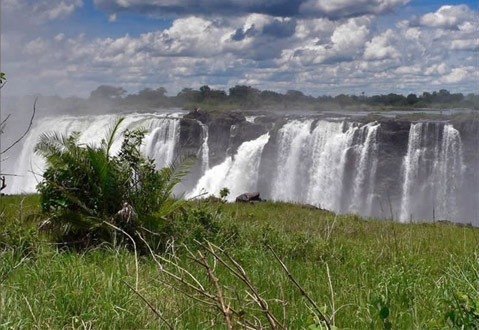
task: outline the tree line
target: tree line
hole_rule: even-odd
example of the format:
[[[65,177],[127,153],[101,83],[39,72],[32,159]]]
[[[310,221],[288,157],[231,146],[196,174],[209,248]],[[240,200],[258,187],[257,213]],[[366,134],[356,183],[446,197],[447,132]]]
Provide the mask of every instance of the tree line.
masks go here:
[[[369,96],[364,92],[359,95],[340,94],[335,96],[326,95],[314,97],[297,90],[288,90],[285,94],[269,90],[260,90],[251,86],[239,85],[229,88],[228,92],[212,88],[207,85],[202,86],[198,89],[184,88],[176,95],[168,96],[165,87],[143,89],[136,93],[129,93],[121,87],[102,85],[90,93],[89,97],[85,99],[76,97],[62,98],[56,96],[44,98],[45,103],[64,112],[78,113],[80,111],[91,112],[95,113],[128,110],[146,111],[157,108],[175,107],[190,110],[198,107],[207,110],[228,110],[237,109],[250,110],[259,109],[292,110],[296,109],[309,110],[330,110],[347,109],[351,110],[372,109],[384,109],[433,108],[468,108],[479,109],[479,94],[452,93],[445,89],[437,91],[405,95],[393,93]]]

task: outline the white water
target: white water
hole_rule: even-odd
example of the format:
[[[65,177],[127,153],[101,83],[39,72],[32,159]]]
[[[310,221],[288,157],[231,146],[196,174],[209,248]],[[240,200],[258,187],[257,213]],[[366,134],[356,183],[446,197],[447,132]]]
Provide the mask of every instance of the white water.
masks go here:
[[[361,128],[361,138],[366,134],[366,137],[363,144],[359,145],[358,152],[360,155],[358,165],[359,165],[356,169],[356,176],[354,182],[352,203],[350,209],[352,211],[357,213],[371,215],[372,208],[375,195],[375,181],[378,162],[378,148],[377,137],[379,125],[374,123],[370,123]]]
[[[335,211],[371,212],[371,208],[377,164],[377,132],[380,125],[372,123],[363,126],[351,125],[339,122],[319,121],[311,132],[313,121],[293,121],[284,125],[278,133],[278,149],[276,162],[277,166],[272,185],[271,197],[276,200],[281,200],[311,203]],[[352,193],[346,186],[345,177],[347,172],[352,174],[354,184]]]
[[[291,201],[300,201],[303,197],[300,190],[302,188],[296,183],[301,180],[303,171],[302,167],[304,158],[311,149],[308,149],[311,135],[310,131],[313,120],[303,121],[295,121],[287,122],[279,131],[277,137],[278,149],[276,159],[276,175],[272,181],[271,197],[276,200]]]
[[[179,120],[171,119],[153,119],[149,124],[152,129],[149,134],[145,138],[144,144],[142,151],[149,157],[155,160],[156,167],[159,169],[170,165],[173,160],[174,160],[176,148],[179,138]]]
[[[86,144],[99,144],[106,135],[109,129],[118,116],[112,115],[103,115],[99,116],[43,118],[30,132],[23,143],[22,150],[15,163],[14,172],[20,176],[13,178],[6,190],[7,194],[36,192],[36,186],[45,168],[45,163],[43,159],[34,153],[34,149],[42,134],[48,132],[56,132],[64,135],[68,135],[74,132],[80,132],[79,142]],[[119,132],[129,129],[144,127],[148,131],[142,149],[150,158],[154,159],[157,167],[161,167],[168,164],[174,159],[179,130],[179,114],[160,115],[142,114],[132,114],[127,116],[120,126]],[[121,147],[122,139],[118,137],[111,149],[112,154],[117,153]]]
[[[312,146],[313,152],[311,169],[309,175],[309,180],[307,200],[310,203],[333,210],[340,210],[343,190],[343,180],[348,152],[352,145],[354,135],[358,127],[352,127],[346,128],[344,123],[326,122],[320,121],[313,133]]]
[[[258,171],[264,146],[268,143],[270,137],[269,132],[254,140],[245,142],[240,145],[237,152],[234,156],[228,156],[223,163],[213,167],[207,171],[200,179],[194,189],[187,194],[187,198],[191,198],[199,196],[209,195],[213,195],[217,196],[222,188],[228,188],[230,192],[228,200],[233,200],[239,195],[245,192],[250,192],[256,190],[256,186],[258,178]]]
[[[199,122],[202,128],[202,134],[203,142],[200,150],[201,164],[201,173],[205,173],[209,168],[209,147],[208,143],[209,137],[209,131],[208,126],[200,122]]]
[[[433,218],[437,220],[456,219],[458,210],[457,203],[462,185],[465,168],[462,143],[460,133],[450,124],[439,125],[434,123],[417,123],[411,125],[408,144],[408,150],[403,162],[403,183],[400,218],[401,221],[418,220]]]

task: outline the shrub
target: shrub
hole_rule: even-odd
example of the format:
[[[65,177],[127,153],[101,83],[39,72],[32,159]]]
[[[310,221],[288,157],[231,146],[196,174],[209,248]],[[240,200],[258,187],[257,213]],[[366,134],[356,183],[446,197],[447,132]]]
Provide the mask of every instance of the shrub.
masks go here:
[[[38,187],[41,197],[42,211],[49,215],[52,231],[57,239],[81,246],[116,240],[127,243],[128,239],[124,235],[115,233],[114,226],[121,229],[137,241],[138,234],[145,230],[157,230],[167,218],[172,218],[185,205],[183,200],[173,198],[173,189],[186,173],[187,162],[157,170],[153,161],[145,157],[139,150],[146,132],[140,129],[123,132],[123,141],[118,155],[111,155],[111,148],[123,119],[121,118],[111,128],[106,137],[99,146],[80,144],[78,132],[66,137],[55,133],[47,133],[42,135],[35,151],[46,159],[47,168]]]

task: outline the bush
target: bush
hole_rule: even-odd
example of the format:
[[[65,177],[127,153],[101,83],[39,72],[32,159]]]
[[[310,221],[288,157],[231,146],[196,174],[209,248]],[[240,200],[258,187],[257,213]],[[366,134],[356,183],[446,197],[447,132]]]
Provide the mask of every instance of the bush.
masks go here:
[[[111,155],[111,148],[123,119],[119,119],[111,128],[109,133],[99,146],[80,144],[78,132],[66,137],[55,133],[47,133],[42,135],[35,151],[46,159],[47,168],[43,176],[43,181],[37,186],[41,196],[42,211],[49,216],[52,231],[58,240],[82,247],[103,242],[122,242],[128,244],[129,240],[125,235],[118,233],[112,228],[116,227],[125,232],[138,242],[138,235],[146,230],[154,231],[161,227],[167,219],[173,218],[184,206],[184,201],[173,198],[173,189],[186,173],[187,161],[180,166],[172,165],[157,171],[153,161],[142,155],[140,149],[145,134],[144,130],[126,130],[123,134],[124,139],[118,155]]]

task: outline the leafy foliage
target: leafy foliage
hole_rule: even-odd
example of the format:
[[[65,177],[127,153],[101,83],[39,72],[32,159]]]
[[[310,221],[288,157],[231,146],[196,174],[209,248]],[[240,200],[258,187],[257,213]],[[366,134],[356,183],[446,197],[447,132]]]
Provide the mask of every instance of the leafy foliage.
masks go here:
[[[0,88],[3,87],[3,86],[6,82],[6,74],[2,72],[0,72]]]
[[[66,137],[55,133],[47,133],[42,135],[35,149],[37,153],[45,158],[48,166],[38,187],[41,197],[42,211],[50,216],[51,227],[59,240],[78,243],[82,246],[105,241],[112,241],[118,235],[113,235],[111,224],[119,228],[135,238],[143,229],[156,230],[160,225],[161,221],[175,216],[184,206],[184,201],[173,198],[173,189],[186,173],[187,161],[181,165],[173,164],[169,167],[157,170],[153,161],[147,158],[139,151],[145,134],[144,130],[126,130],[123,134],[124,138],[118,155],[111,155],[111,149],[123,120],[121,117],[111,128],[100,146],[80,144],[78,132]],[[153,217],[157,221],[150,221]]]
[[[220,196],[222,200],[226,200],[227,196],[230,194],[230,190],[226,187],[225,187],[221,189],[219,193],[220,193]]]
[[[447,321],[449,321],[454,327],[458,328],[477,329],[479,326],[479,299],[476,294],[464,293],[457,292],[454,296],[450,309],[445,316]]]

